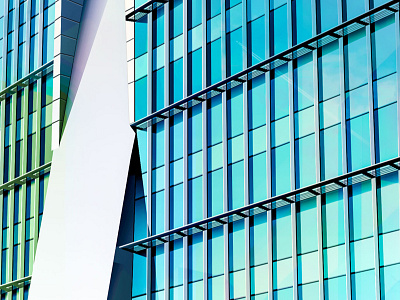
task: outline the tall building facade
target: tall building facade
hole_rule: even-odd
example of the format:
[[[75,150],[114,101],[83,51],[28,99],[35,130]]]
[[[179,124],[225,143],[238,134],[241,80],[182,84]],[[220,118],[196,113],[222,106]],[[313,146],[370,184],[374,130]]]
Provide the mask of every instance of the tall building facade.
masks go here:
[[[133,254],[132,300],[152,299],[396,299],[400,296],[399,141],[399,112],[400,30],[399,1],[371,0],[186,0],[143,1],[126,1],[129,94],[136,138],[126,198],[134,205],[133,241],[119,247]]]
[[[27,299],[35,254],[43,212],[52,159],[53,150],[58,147],[62,130],[71,70],[83,1],[29,0],[0,0],[0,7],[0,171],[0,190],[2,227],[1,244],[1,299],[14,300]]]

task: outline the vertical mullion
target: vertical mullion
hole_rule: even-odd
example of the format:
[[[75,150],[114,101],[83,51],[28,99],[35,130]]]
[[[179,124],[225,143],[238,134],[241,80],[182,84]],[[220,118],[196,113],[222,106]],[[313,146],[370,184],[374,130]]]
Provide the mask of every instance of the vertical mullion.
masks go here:
[[[295,153],[295,136],[294,107],[294,97],[293,76],[294,66],[292,61],[288,62],[288,75],[289,97],[289,114],[290,148],[290,158],[291,190],[296,190],[296,178]],[[293,274],[292,272],[293,280],[293,299],[296,300],[298,299],[298,291],[297,287],[298,283],[297,272],[297,238],[296,234],[297,230],[296,215],[296,204],[290,204],[291,208],[291,220],[292,242],[292,262]],[[287,3],[287,28],[288,44],[291,48],[293,43],[292,38],[293,33],[292,30],[292,1],[290,0]]]
[[[399,99],[400,91],[400,78],[399,80],[400,72],[400,20],[399,22],[400,17],[400,13],[396,11],[395,16],[395,23],[396,55],[396,59],[397,91],[397,119],[398,141],[398,152],[400,155],[400,97]],[[398,178],[400,178],[400,171],[398,171]],[[377,216],[377,213],[373,214]]]
[[[202,103],[202,154],[203,162],[202,160],[203,178],[203,218],[208,218],[208,183],[207,160],[207,130],[208,126],[207,121],[207,100]],[[207,1],[203,0],[202,3],[202,71],[202,88],[204,89],[207,85],[207,17],[207,4],[206,6]],[[206,300],[208,299],[208,230],[203,231],[203,299]]]
[[[147,160],[147,207],[148,205],[147,214],[147,221],[148,233],[151,237],[152,229],[152,191],[151,187],[152,179],[152,132],[153,126],[149,126],[147,129],[147,150],[150,155]],[[156,12],[152,12],[147,15],[148,28],[147,29],[148,42],[147,49],[148,54],[147,75],[147,111],[150,115],[152,111],[152,15]],[[147,300],[152,300],[152,292],[151,288],[152,278],[152,248],[146,250],[147,254]]]
[[[203,218],[208,218],[208,183],[207,160],[207,130],[208,126],[207,121],[207,101],[202,102],[202,149],[203,189]],[[202,1],[202,69],[202,88],[204,89],[207,85],[207,12],[207,8],[206,1]],[[208,237],[209,234],[207,229],[203,233],[203,299],[206,300],[208,299]]]
[[[223,154],[223,211],[225,212],[229,210],[228,187],[228,164],[227,155],[228,151],[227,132],[227,93],[226,91],[221,94],[222,100],[222,132]],[[226,36],[226,5],[225,0],[221,0],[221,55],[222,79],[226,79],[227,69],[227,63]],[[229,224],[223,225],[224,235],[224,256],[225,298],[230,300],[229,290],[230,292],[229,255]]]
[[[319,115],[320,117],[319,104],[319,98],[318,55],[318,50],[313,50],[312,54],[313,56],[313,71],[314,93],[314,115],[315,137],[315,154],[316,174],[316,182],[321,182],[321,159],[320,132]],[[316,196],[317,222],[317,229],[318,251],[318,268],[319,290],[319,299],[324,299],[324,271],[323,248],[323,241],[322,214],[322,196]],[[312,36],[317,35],[318,28],[317,27],[318,12],[317,7],[318,7],[317,0],[311,0],[312,18]]]
[[[169,133],[170,125],[170,117],[164,120],[164,167],[164,214],[164,231],[169,230],[170,226],[169,218],[170,198],[169,170],[170,162],[169,151],[170,137]],[[170,86],[169,70],[170,62],[169,58],[170,42],[169,28],[170,8],[170,2],[164,3],[164,50],[164,107],[168,106],[170,101],[169,96],[169,84]],[[169,300],[169,267],[170,247],[172,243],[168,242],[164,244],[164,248],[164,294],[165,300]]]
[[[367,58],[368,82],[369,111],[370,133],[370,143],[371,165],[374,165],[376,162],[375,147],[375,138],[374,109],[373,78],[372,55],[371,27],[371,25],[367,25],[365,29],[366,36]],[[376,300],[380,300],[380,273],[379,250],[379,243],[378,220],[377,213],[373,213],[373,224],[374,228],[373,233],[374,247],[374,251],[375,285],[375,292]],[[376,178],[371,179],[372,203],[373,212],[377,212],[378,207],[377,202],[377,183]],[[368,3],[366,3],[366,10],[370,9]]]
[[[342,36],[339,40],[339,48],[340,70],[340,88],[341,110],[341,117],[342,125],[341,123],[342,143],[342,159],[343,173],[347,173],[347,156],[346,113],[345,95],[346,91],[345,80],[345,62],[344,43],[344,39]],[[351,280],[350,257],[350,245],[349,218],[348,189],[346,186],[343,190],[344,223],[345,246],[346,280],[346,290],[347,300],[351,300]],[[343,13],[342,2],[338,0],[338,12],[339,24],[341,24],[343,20]]]
[[[188,155],[188,111],[186,110],[182,113],[183,115],[183,160],[183,223],[184,225],[188,224]],[[188,73],[188,45],[187,47],[188,39],[188,0],[183,0],[183,68],[183,98],[186,98],[188,93],[188,79],[187,81]],[[188,272],[189,268],[188,261],[189,263],[188,254],[188,237],[184,237],[183,242],[183,300],[188,300]]]
[[[267,198],[270,198],[272,194],[272,182],[271,178],[272,174],[271,169],[271,117],[270,113],[271,109],[271,97],[270,76],[270,72],[266,72],[265,75],[266,103],[266,170],[267,180],[266,184],[267,190]],[[268,264],[268,300],[274,300],[273,287],[273,242],[272,219],[272,212],[270,209],[267,213],[267,232]],[[270,30],[270,0],[264,0],[265,10],[265,32],[268,37],[271,35]],[[270,51],[269,38],[266,38],[265,41],[265,57],[268,59],[270,56]]]
[[[2,67],[3,77],[1,85],[1,89],[5,88],[6,84],[7,64],[7,57],[8,23],[8,1],[3,1],[4,8],[3,33],[3,63]],[[5,98],[0,102],[1,115],[0,116],[0,131],[1,135],[0,144],[0,149],[1,153],[4,153],[5,137],[5,105],[6,101]],[[0,182],[4,183],[4,154],[0,158]],[[3,218],[4,213],[8,213],[3,210],[4,193],[1,199],[3,200],[1,204],[1,218]],[[3,234],[1,234],[0,238],[1,246],[3,243]],[[2,266],[3,260],[2,262],[2,258],[0,264]]]
[[[243,143],[244,171],[244,205],[249,205],[249,137],[248,114],[248,85],[247,81],[242,84],[243,106],[243,137],[244,145]],[[250,259],[250,222],[249,218],[245,218],[244,222],[245,230],[245,291],[246,299],[250,300],[251,296],[251,282]],[[242,44],[247,45],[247,0],[242,0]],[[247,50],[247,46],[242,49],[243,65],[243,69],[247,69],[247,57],[248,59]]]

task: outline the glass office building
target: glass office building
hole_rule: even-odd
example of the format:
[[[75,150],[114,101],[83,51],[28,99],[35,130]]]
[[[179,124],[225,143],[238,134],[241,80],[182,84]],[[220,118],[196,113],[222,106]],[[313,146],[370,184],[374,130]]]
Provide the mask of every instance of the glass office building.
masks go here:
[[[1,249],[1,280],[0,285],[1,299],[14,300],[27,299],[35,252],[38,240],[53,151],[59,144],[61,130],[63,122],[70,71],[65,70],[71,67],[67,62],[73,58],[82,5],[65,0],[61,9],[61,0],[0,0],[0,171],[0,197],[1,201],[0,212],[2,222]],[[60,42],[67,37],[73,42],[66,41]]]
[[[53,83],[52,62],[54,54],[54,37],[55,1],[21,0],[1,0],[0,5],[0,141],[0,189],[2,225],[1,246],[1,299],[27,299],[30,276],[32,271],[34,252],[37,243],[52,156],[51,142],[52,136],[52,125]]]
[[[400,294],[399,141],[399,108],[400,36],[399,1],[370,0],[153,0],[127,1],[127,40],[130,96],[134,104],[135,121],[132,125],[137,134],[136,156],[141,162],[136,174],[135,192],[130,196],[134,202],[134,241],[122,248],[133,252],[133,274],[132,299],[250,299],[254,300],[275,299],[398,299]]]

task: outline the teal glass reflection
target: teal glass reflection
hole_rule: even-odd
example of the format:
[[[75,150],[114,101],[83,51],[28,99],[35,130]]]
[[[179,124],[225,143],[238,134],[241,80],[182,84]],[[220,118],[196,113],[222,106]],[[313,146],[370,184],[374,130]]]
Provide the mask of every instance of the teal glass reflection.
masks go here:
[[[323,247],[329,247],[345,243],[344,242],[344,224],[343,191],[341,190],[328,193],[323,196],[322,208],[323,242]]]
[[[241,3],[239,4],[234,6],[226,11],[226,32],[228,33],[233,31],[237,29],[242,26],[242,5]]]
[[[202,88],[202,76],[203,72],[202,67],[202,50],[201,48],[189,54],[188,55],[188,94],[192,94],[201,90]]]
[[[351,186],[349,190],[349,217],[350,241],[358,240],[364,238],[372,236],[373,232],[373,210],[372,201],[371,182],[367,181],[362,183]]]
[[[242,85],[241,85],[229,90],[227,93],[227,111],[228,133],[228,138],[234,137],[238,135],[243,133],[243,89]]]
[[[162,166],[152,171],[152,192],[157,192],[163,189],[164,189],[165,179],[165,168]]]
[[[368,79],[367,65],[367,47],[365,29],[361,29],[357,31],[348,35],[347,38],[347,45],[345,45],[344,54],[345,52],[345,73],[346,89],[350,90],[357,87],[367,83]],[[358,0],[352,0],[353,2]]]
[[[171,104],[183,99],[183,58],[181,58],[172,63],[170,63],[170,89],[169,93],[170,99],[169,99]]]
[[[319,16],[318,20],[319,33],[323,32],[337,25],[338,25],[338,4],[336,0],[319,0],[319,12],[318,16]]]
[[[351,275],[352,291],[352,299],[357,300],[371,300],[376,299],[375,292],[375,271],[373,270],[369,270],[371,271],[357,273]]]
[[[219,276],[212,278],[208,279],[208,298],[206,299],[212,300],[216,300],[225,299],[224,279],[224,276]]]
[[[265,14],[265,1],[259,0],[255,0],[251,1],[246,1],[247,5],[247,17],[248,21],[251,21],[256,19]]]
[[[324,130],[320,132],[321,170],[321,180],[325,180],[342,174],[342,149],[341,132],[341,128],[340,124]]]
[[[301,285],[298,287],[298,292],[299,300],[319,300],[319,283],[317,282],[313,282],[315,283],[312,283]]]
[[[183,182],[183,159],[180,159],[172,163],[170,163],[170,183],[169,183],[171,186],[176,185],[182,182]]]
[[[377,110],[374,112],[375,126],[375,139],[376,161],[379,162],[385,161],[394,158],[398,156],[398,135],[397,124],[398,120],[397,115],[397,103],[393,104]]]
[[[352,273],[364,271],[374,268],[374,241],[372,237],[350,243],[351,263],[351,271]]]
[[[264,264],[256,267],[252,267],[250,270],[251,286],[251,293],[252,295],[257,294],[263,294],[268,292],[268,280],[269,276],[268,268],[268,264]],[[263,299],[261,296],[259,297],[254,297],[257,299]]]
[[[316,182],[315,151],[315,136],[316,135],[312,134],[305,137],[299,139],[295,141],[295,155],[296,177],[296,188],[298,188],[310,185]]]
[[[188,299],[191,300],[203,300],[203,281],[196,281],[198,282],[189,283],[188,288]]]
[[[292,258],[287,258],[289,259],[285,259],[273,262],[273,275],[274,279],[273,282],[273,286],[274,290],[278,290],[290,287],[293,285],[293,275]],[[287,299],[289,298],[284,298]]]
[[[169,23],[170,38],[175,37],[183,33],[183,1],[181,0],[173,0],[171,4],[170,5],[170,16],[169,20],[170,24]]]
[[[243,48],[240,46],[243,44],[242,39],[242,28],[240,28],[228,34],[227,35],[227,59],[228,63],[227,68],[227,76],[233,75],[243,70]]]
[[[377,179],[377,191],[378,213],[378,223],[379,233],[385,233],[393,231],[398,230],[400,225],[399,218],[399,182],[397,173],[393,173],[381,177]]]
[[[203,157],[203,153],[204,152],[200,151],[196,153],[188,156],[188,178],[194,178],[198,176],[202,175],[203,169],[203,160],[202,162]]]
[[[183,226],[183,217],[184,213],[183,206],[183,183],[178,185],[170,188],[170,208],[169,212],[170,224],[170,229],[178,228],[179,227]]]
[[[380,269],[380,275],[381,295],[381,299],[388,300],[394,300],[397,298],[400,293],[400,287],[399,283],[400,281],[400,264],[395,264],[397,265],[389,266]]]
[[[298,44],[312,37],[312,18],[310,17],[312,14],[312,1],[308,0],[297,0],[292,2],[292,13],[294,17],[293,24],[294,24],[293,33],[293,40],[294,38],[293,44]]]
[[[245,244],[246,246],[245,239],[245,235],[244,220],[241,220],[230,224],[229,229],[229,234],[228,238],[229,244],[229,272],[235,271],[242,270],[245,268]]]
[[[202,149],[202,109],[201,105],[198,105],[193,107],[188,110],[188,153],[194,153]]]
[[[189,282],[197,281],[203,279],[203,237],[202,233],[198,233],[189,237],[188,256],[188,273],[189,279],[188,277]]]
[[[347,93],[346,94],[346,119],[351,119],[369,112],[369,104],[368,87],[369,86],[365,85],[363,86],[355,89]]]
[[[211,230],[209,235],[208,244],[208,277],[212,277],[224,274],[224,242],[223,227],[221,226]]]
[[[345,275],[340,277],[334,278],[327,280],[324,281],[325,300],[329,300],[346,299],[346,294],[347,296],[346,289],[346,279]]]
[[[370,143],[369,120],[369,114],[365,114],[361,116],[351,120],[347,122],[347,157],[348,171],[354,171],[368,166],[371,164],[370,149]]]
[[[143,118],[147,115],[147,76],[135,82],[135,121],[139,120]]]
[[[170,161],[173,161],[179,159],[183,157],[183,114],[181,113],[182,114],[177,114],[170,118],[170,150],[169,148],[170,154]]]
[[[152,167],[155,168],[164,165],[164,122],[160,122],[155,125],[153,125],[152,130]]]
[[[208,187],[207,185],[208,191],[208,217],[214,216],[223,213],[223,169],[219,169],[208,174]]]
[[[395,29],[394,16],[390,16],[375,23],[375,31],[372,32],[371,36],[372,44],[373,72],[373,78],[376,79],[382,78],[382,77],[396,72],[396,45],[394,35],[395,37]]]
[[[299,112],[295,113],[294,118],[295,116],[295,138],[299,138],[310,134],[314,132],[314,108],[310,107]]]
[[[201,176],[189,181],[188,184],[188,202],[189,207],[188,210],[188,215],[189,223],[195,222],[201,220],[203,216],[203,190],[202,185],[203,177]]]
[[[183,240],[181,239],[177,239],[179,240],[173,241],[170,245],[170,254],[169,256],[170,260],[169,281],[170,287],[179,286],[179,285],[183,285],[183,271],[184,267],[183,262]]]
[[[311,199],[303,200],[297,203],[297,254],[312,252],[318,250],[318,244],[317,221],[317,217],[316,198],[309,198]]]
[[[221,42],[222,44],[221,38],[218,38],[218,39],[208,44],[207,45],[207,79],[208,85],[211,85],[216,83],[222,80],[222,68],[221,61],[222,63],[221,50]]]
[[[287,258],[292,256],[291,246],[292,244],[291,221],[291,205],[286,205],[286,206],[278,208],[275,210],[273,210],[272,223],[273,247],[273,260],[279,260]]]
[[[265,76],[259,76],[255,78],[248,84],[249,88],[248,94],[249,124],[249,129],[254,129],[261,126],[266,124],[266,97]]]
[[[393,74],[375,81],[374,82],[373,88],[374,94],[374,108],[379,108],[389,104],[397,101],[397,92],[396,88],[397,82],[397,74]]]
[[[271,147],[277,147],[289,142],[290,140],[290,124],[289,117],[285,117],[283,118],[278,120],[271,123]]]
[[[294,71],[293,75],[294,77],[293,81],[294,87],[294,111],[298,111],[311,106],[314,104],[314,83],[312,79],[313,77],[313,58],[311,53],[299,57],[295,62],[294,67]],[[310,2],[310,0],[301,0],[299,1],[293,1],[293,3]]]
[[[270,38],[270,46],[272,54],[277,54],[287,49],[288,47],[288,43],[287,20],[287,5],[283,5],[277,8],[270,12],[270,28],[272,28],[272,33],[273,35],[271,40]]]
[[[265,45],[266,41],[265,26],[265,16],[263,16],[249,23],[247,27],[248,41],[248,46],[247,50],[248,56],[248,65],[250,66],[265,60]],[[249,1],[246,3],[260,2],[259,1]],[[258,13],[264,13],[262,11]],[[262,77],[264,76],[259,76]]]
[[[147,270],[146,266],[147,262],[146,257],[145,255],[137,254],[133,254],[133,266],[132,295],[133,297],[141,295],[146,293],[147,281],[146,270]]]
[[[249,154],[250,156],[258,154],[266,151],[266,126],[262,126],[249,132]]]
[[[163,289],[164,289],[164,262],[165,258],[164,253],[164,245],[159,245],[152,250],[152,264],[151,262],[152,270],[152,282],[151,287],[152,291],[159,291]]]
[[[395,264],[400,263],[400,257],[398,249],[400,249],[400,231],[396,231],[384,234],[379,236],[379,258],[380,266],[386,266]]]
[[[260,265],[268,263],[268,238],[267,234],[268,230],[267,225],[267,214],[265,213],[256,215],[250,219],[250,265],[253,266]]]
[[[146,238],[148,234],[147,223],[148,225],[147,216],[147,206],[146,208],[147,203],[146,198],[143,198],[136,200],[134,206],[135,213],[134,222],[134,241],[137,241]]]
[[[136,58],[147,52],[147,19],[148,18],[144,17],[135,22],[135,40],[134,38],[135,46],[135,58]]]
[[[207,113],[208,123],[207,129],[208,135],[208,147],[216,144],[222,142],[222,99],[221,95],[214,97],[207,103],[208,105]]]
[[[244,152],[243,154],[244,149],[243,144],[244,146],[243,135],[240,135],[236,137],[228,140],[228,164],[234,163],[239,161],[243,159],[244,157]]]
[[[320,108],[319,114],[320,118],[320,129],[328,128],[329,127],[333,125],[339,124],[341,121],[341,108],[340,97],[335,97],[323,102],[321,102],[319,106]]]
[[[262,153],[249,158],[249,199],[250,203],[253,203],[267,199],[266,182],[267,184],[266,165],[266,152]]]
[[[316,252],[313,252],[301,255],[298,256],[298,284],[304,284],[313,282],[318,281],[319,277],[318,266],[318,251],[314,251]]]
[[[339,45],[337,41],[336,41],[322,47],[321,54],[318,61],[319,74],[319,97],[320,101],[329,99],[340,94],[340,76],[337,75],[340,74],[339,53]],[[323,1],[326,2],[330,2],[333,0]],[[330,14],[332,11],[329,11]],[[333,1],[336,2],[336,0]]]
[[[229,210],[239,208],[244,206],[244,160],[241,161],[228,166],[228,206]]]
[[[347,0],[346,3],[345,9],[346,15],[346,20],[349,20],[360,15],[365,12],[365,4],[363,0]]]
[[[291,190],[290,183],[290,143],[284,145],[277,148],[272,149],[271,152],[272,177],[272,194],[273,196],[282,194],[287,192]]]
[[[323,250],[324,264],[324,278],[332,278],[340,276],[345,275],[346,269],[346,264],[345,245],[344,244],[329,248]]]
[[[240,299],[246,296],[246,289],[245,285],[246,281],[246,275],[245,270],[240,270],[242,271],[237,271],[230,274],[229,279],[230,277],[230,299]]]
[[[151,206],[152,214],[152,233],[153,235],[162,233],[165,231],[164,224],[165,205],[164,204],[164,191],[162,191],[152,195],[152,208]]]
[[[271,120],[276,120],[286,116],[289,114],[289,85],[288,72],[288,68],[287,64],[273,70],[271,78]]]

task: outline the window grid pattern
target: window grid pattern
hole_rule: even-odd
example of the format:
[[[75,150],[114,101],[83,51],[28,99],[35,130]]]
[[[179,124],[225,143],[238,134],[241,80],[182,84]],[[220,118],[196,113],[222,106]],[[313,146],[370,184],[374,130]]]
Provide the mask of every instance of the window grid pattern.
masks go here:
[[[42,1],[34,0],[7,0],[0,3],[0,43],[1,53],[0,64],[2,76],[0,80],[0,89],[4,92],[0,104],[0,146],[2,150],[0,157],[0,168],[4,171],[0,173],[2,207],[1,211],[2,225],[1,243],[2,247],[1,264],[1,291],[3,299],[27,299],[30,278],[43,210],[52,155],[51,145],[52,135],[51,129],[52,119],[53,79],[52,67],[48,68],[52,63],[54,52],[54,38],[55,0]],[[35,72],[35,76],[24,80],[30,72]],[[41,66],[47,64],[44,71],[36,72]],[[19,81],[14,90],[6,89]]]
[[[282,65],[271,72],[240,84],[234,88],[148,128],[147,131],[137,130],[142,179],[136,182],[137,201],[142,198],[142,207],[150,232],[142,224],[143,232],[134,236],[134,241],[183,225],[371,165],[398,156],[399,141],[396,133],[389,135],[387,127],[398,128],[399,121],[397,100],[398,84],[396,62],[400,52],[395,46],[382,49],[382,40],[394,39],[399,30],[398,12],[297,59]],[[399,256],[390,252],[390,233],[399,242],[399,175],[395,173],[322,195],[243,220],[180,239],[183,243],[169,242],[134,256],[134,271],[146,266],[146,282],[133,283],[133,299],[223,299],[276,299],[346,299],[383,295],[390,300],[396,289],[390,278],[399,268]],[[339,1],[267,1],[237,2],[206,1],[194,16],[193,7],[201,7],[195,1],[187,0],[183,2],[183,29],[183,56],[171,62],[167,77],[168,87],[163,87],[164,105],[174,102],[175,85],[170,83],[176,79],[183,81],[182,95],[219,81],[232,74],[238,59],[248,61],[236,71],[294,45],[383,3],[378,1],[369,7],[369,2],[353,4]],[[177,5],[171,2],[163,12],[169,12],[169,21],[165,18],[161,34],[169,33],[169,57],[176,52],[173,19]],[[154,82],[147,80],[146,94],[135,94],[135,101],[146,108],[142,117],[154,111]],[[235,41],[247,44],[243,54],[233,53],[231,40],[235,31],[243,31]],[[182,80],[170,71],[178,59],[183,59],[183,67],[189,75]],[[154,21],[134,39],[154,37]],[[261,42],[253,36],[263,36],[266,31],[271,37],[260,50],[254,48]],[[164,192],[162,198],[146,202],[146,194]],[[135,24],[152,22],[159,8]],[[203,30],[201,44],[194,38],[196,25]],[[313,18],[311,22],[300,18],[300,11],[309,11]],[[330,7],[336,12],[337,19],[323,17]],[[201,75],[193,74],[194,63],[202,66]],[[154,172],[168,164],[170,169]],[[364,255],[371,258],[367,263],[361,259]],[[385,149],[389,139],[394,147]],[[235,55],[239,57],[233,63],[230,59]],[[201,53],[194,62],[196,50]],[[179,214],[189,217],[181,221]],[[196,20],[202,11],[201,23]],[[360,215],[369,215],[363,222]],[[163,211],[158,215],[160,202]],[[374,249],[364,253],[363,248]],[[251,26],[258,21],[256,30]],[[379,228],[379,235],[372,233]],[[154,63],[154,58],[146,60]]]

